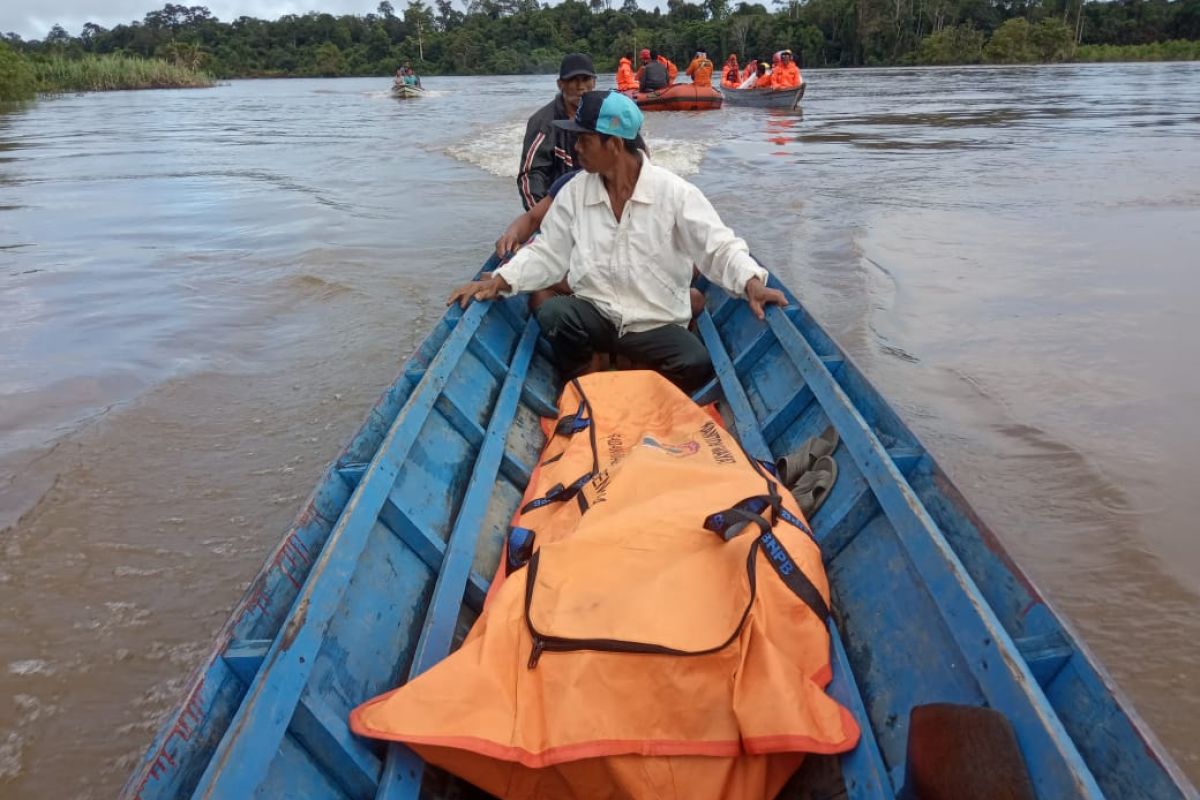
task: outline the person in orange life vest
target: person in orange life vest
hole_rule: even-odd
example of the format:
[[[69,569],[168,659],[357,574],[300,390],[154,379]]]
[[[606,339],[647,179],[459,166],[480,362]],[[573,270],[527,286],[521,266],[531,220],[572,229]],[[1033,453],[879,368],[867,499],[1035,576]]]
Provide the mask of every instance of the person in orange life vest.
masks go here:
[[[740,83],[736,88],[745,90],[753,87],[757,77],[757,66],[759,62],[757,59],[751,59],[743,69],[740,76]]]
[[[616,89],[621,92],[637,90],[638,86],[638,80],[632,68],[632,53],[627,53],[620,58],[616,74]]]
[[[707,86],[711,86],[712,80],[713,64],[708,58],[705,51],[699,50],[696,54],[684,73],[691,77],[694,85]]]
[[[674,85],[678,72],[677,66],[664,55],[660,54],[656,54],[656,60],[666,68],[668,73],[668,85]]]
[[[723,68],[721,85],[726,88],[738,88],[741,81],[741,75],[736,54],[731,54],[727,60]]]
[[[771,74],[771,86],[775,89],[789,89],[799,87],[803,80],[799,69],[793,60],[792,50],[785,50],[780,54],[781,58],[779,66]]]
[[[757,74],[754,82],[750,88],[764,89],[768,89],[772,88],[772,82],[771,75],[767,69],[767,65],[765,60],[759,60],[757,63]]]

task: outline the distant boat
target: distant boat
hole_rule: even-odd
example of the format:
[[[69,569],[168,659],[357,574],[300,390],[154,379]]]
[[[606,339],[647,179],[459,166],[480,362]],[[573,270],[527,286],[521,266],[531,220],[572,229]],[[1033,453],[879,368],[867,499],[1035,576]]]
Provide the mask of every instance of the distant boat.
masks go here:
[[[726,100],[730,105],[769,108],[776,108],[795,109],[799,104],[805,92],[806,83],[801,83],[799,87],[791,89],[735,89],[724,86],[723,91]]]
[[[399,83],[394,83],[392,89],[392,96],[399,99],[410,99],[422,97],[426,94],[425,90],[419,86]]]
[[[661,90],[650,92],[628,92],[629,95],[643,111],[701,111],[721,108],[723,100],[722,92],[710,86],[701,86],[688,83],[686,84],[673,84]]]
[[[545,443],[538,417],[555,416],[560,381],[524,296],[446,310],[338,459],[325,470],[305,506],[245,593],[123,790],[126,800],[281,798],[456,798],[477,796],[403,748],[357,737],[347,727],[350,710],[445,658],[481,609],[513,511],[518,506]],[[854,714],[863,734],[856,749],[836,757],[810,756],[779,799],[840,796],[860,800],[895,800],[905,782],[907,735],[916,710],[944,703],[971,710],[992,709],[1009,722],[1038,800],[1188,800],[1197,794],[1101,667],[1036,589],[914,434],[798,300],[772,275],[790,303],[756,320],[746,302],[700,280],[707,301],[696,327],[715,364],[715,378],[693,396],[701,404],[714,403],[748,455],[769,462],[831,425],[841,437],[835,453],[841,475],[810,523],[824,558],[833,598],[830,694]],[[940,768],[936,752],[922,763]]]

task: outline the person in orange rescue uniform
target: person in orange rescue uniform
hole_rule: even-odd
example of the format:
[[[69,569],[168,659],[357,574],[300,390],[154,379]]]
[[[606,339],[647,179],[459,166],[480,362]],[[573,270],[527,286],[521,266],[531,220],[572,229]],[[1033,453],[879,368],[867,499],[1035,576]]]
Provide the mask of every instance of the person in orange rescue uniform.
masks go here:
[[[667,68],[668,74],[668,85],[674,85],[678,72],[678,67],[669,59],[665,55],[659,54],[656,59]]]
[[[778,90],[795,88],[799,87],[803,80],[799,69],[793,60],[792,50],[784,50],[780,55],[780,63],[776,69],[771,72],[771,88]]]
[[[632,68],[632,53],[628,53],[620,59],[618,68],[616,74],[616,89],[621,92],[637,90],[639,86],[638,80]]]
[[[748,88],[763,89],[768,89],[772,88],[772,81],[771,74],[768,72],[766,60],[758,60],[756,63],[756,77],[754,83]]]
[[[694,85],[705,86],[711,87],[712,83],[713,63],[709,60],[705,51],[701,50],[696,52],[695,56],[685,71],[686,74],[691,77]]]
[[[736,54],[731,54],[727,60],[723,68],[722,73],[721,86],[727,88],[738,88],[741,82],[742,78]]]

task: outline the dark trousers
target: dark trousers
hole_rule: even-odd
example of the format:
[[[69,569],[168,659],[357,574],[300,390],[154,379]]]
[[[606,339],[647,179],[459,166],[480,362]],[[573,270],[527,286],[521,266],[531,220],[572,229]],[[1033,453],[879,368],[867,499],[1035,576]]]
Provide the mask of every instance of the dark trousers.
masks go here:
[[[616,327],[590,303],[575,296],[558,296],[546,300],[535,312],[543,334],[551,345],[558,368],[565,379],[575,377],[586,369],[597,352],[624,356],[639,364],[655,369],[684,391],[690,393],[701,387],[713,374],[710,356],[699,338],[681,326],[669,324],[652,330],[618,336]]]

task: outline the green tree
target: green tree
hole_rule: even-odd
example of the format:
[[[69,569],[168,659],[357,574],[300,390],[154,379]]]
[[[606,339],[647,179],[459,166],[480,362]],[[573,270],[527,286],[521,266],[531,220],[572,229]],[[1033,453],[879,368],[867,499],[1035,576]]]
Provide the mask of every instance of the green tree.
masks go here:
[[[1037,54],[1031,41],[1031,26],[1025,18],[1015,18],[1007,21],[996,29],[983,51],[984,59],[990,63],[1031,63],[1037,60]]]
[[[343,57],[339,47],[331,42],[325,42],[317,47],[315,53],[315,69],[317,74],[328,77],[332,77],[341,74]]]
[[[439,30],[444,31],[449,31],[461,25],[465,15],[454,8],[451,0],[435,0],[437,11],[436,22]]]
[[[643,11],[636,0],[562,0],[553,5],[535,0],[466,0],[466,13],[455,8],[455,0],[405,0],[407,7],[399,16],[394,0],[373,0],[377,10],[361,15],[312,12],[268,21],[242,17],[227,23],[217,19],[205,7],[168,3],[140,20],[106,29],[89,22],[77,38],[57,26],[41,41],[24,41],[14,34],[0,37],[13,51],[38,60],[54,55],[73,61],[89,54],[159,55],[181,67],[202,63],[206,71],[219,77],[303,75],[390,75],[399,59],[421,59],[422,73],[552,72],[565,52],[590,51],[598,64],[613,64],[619,54],[644,47],[658,48],[682,66],[700,46],[719,64],[733,51],[744,61],[790,46],[803,66],[914,63],[1019,63],[1036,61],[1195,58],[1200,44],[1200,0],[847,0],[667,0],[665,6]]]
[[[1068,60],[1073,56],[1075,48],[1075,39],[1073,30],[1061,19],[1056,17],[1044,19],[1033,26],[1030,32],[1030,44],[1035,53],[1036,60],[1044,62],[1059,62]]]
[[[961,26],[949,26],[923,39],[916,57],[917,63],[929,65],[976,64],[982,60],[985,34],[969,24]]]

